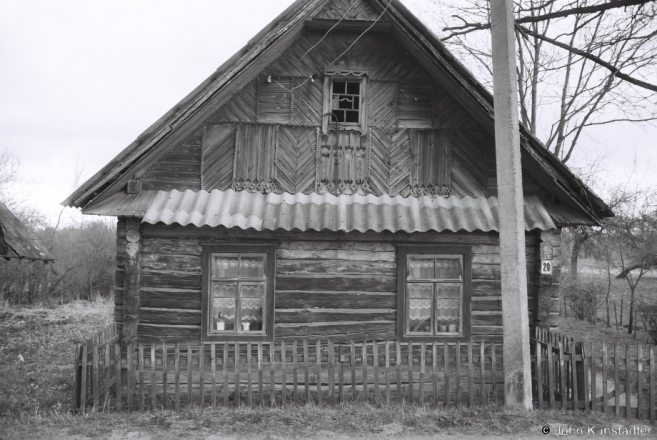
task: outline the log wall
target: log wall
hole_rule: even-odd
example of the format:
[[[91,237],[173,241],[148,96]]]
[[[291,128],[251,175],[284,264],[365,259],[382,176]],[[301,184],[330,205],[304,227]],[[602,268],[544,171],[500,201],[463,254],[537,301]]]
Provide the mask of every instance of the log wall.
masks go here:
[[[297,232],[275,231],[247,231],[236,229],[142,224],[142,245],[140,299],[140,318],[137,338],[141,342],[194,342],[200,340],[201,324],[201,266],[202,244],[265,242],[276,243],[275,340],[301,338],[330,338],[337,341],[396,339],[397,299],[397,266],[396,243],[427,243],[468,245],[473,247],[471,316],[472,341],[502,342],[502,323],[499,244],[497,233],[375,233]],[[530,322],[536,314],[538,281],[537,271],[538,235],[533,232],[526,235]],[[119,252],[118,259],[116,301],[117,309],[122,303],[122,290],[119,283],[124,256]]]

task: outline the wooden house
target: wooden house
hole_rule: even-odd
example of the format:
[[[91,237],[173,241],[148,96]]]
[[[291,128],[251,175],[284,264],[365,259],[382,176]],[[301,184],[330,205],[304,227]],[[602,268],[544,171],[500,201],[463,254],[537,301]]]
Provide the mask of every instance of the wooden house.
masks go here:
[[[499,236],[492,96],[398,0],[298,0],[64,202],[86,214],[118,216],[115,321],[126,342],[160,342],[274,341],[298,339],[502,342]],[[558,286],[561,263],[560,228],[595,224],[611,214],[609,208],[563,165],[534,136],[521,126],[529,310],[531,323],[549,326],[558,310]]]
[[[13,259],[33,261],[42,261],[45,263],[54,262],[55,258],[50,253],[47,248],[9,209],[4,203],[0,202],[0,260],[4,259],[8,261]]]

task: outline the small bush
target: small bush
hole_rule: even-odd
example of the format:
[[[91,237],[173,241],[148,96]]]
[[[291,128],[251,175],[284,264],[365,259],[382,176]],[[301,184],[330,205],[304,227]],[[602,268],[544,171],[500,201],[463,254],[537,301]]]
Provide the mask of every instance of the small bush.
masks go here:
[[[648,335],[652,339],[655,344],[657,344],[657,300],[650,300],[644,299],[639,302],[638,307],[638,312],[645,324]]]
[[[602,296],[599,292],[604,290],[593,283],[588,284],[569,284],[562,287],[566,299],[569,303],[570,308],[577,320],[586,320],[590,323],[595,324],[597,319],[597,308]]]

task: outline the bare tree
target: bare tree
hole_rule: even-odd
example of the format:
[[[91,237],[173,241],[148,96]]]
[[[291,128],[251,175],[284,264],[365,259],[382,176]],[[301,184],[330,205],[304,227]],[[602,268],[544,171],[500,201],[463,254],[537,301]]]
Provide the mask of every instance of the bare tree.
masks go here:
[[[650,124],[657,120],[657,45],[654,38],[657,34],[657,3],[650,1],[621,0],[612,2],[599,0],[516,0],[516,31],[518,54],[518,74],[520,117],[525,126],[542,140],[548,149],[564,162],[569,162],[585,134],[590,134],[600,125],[627,123]],[[485,0],[444,0],[436,17],[443,20],[442,38],[449,47],[490,87],[492,78],[489,32],[476,32],[489,28],[489,3]]]

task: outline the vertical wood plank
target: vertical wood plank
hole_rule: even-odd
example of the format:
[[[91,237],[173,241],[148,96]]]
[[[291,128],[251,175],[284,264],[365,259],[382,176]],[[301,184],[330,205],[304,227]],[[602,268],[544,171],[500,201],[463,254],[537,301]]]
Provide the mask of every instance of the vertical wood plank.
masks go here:
[[[567,376],[566,376],[565,353],[564,345],[562,340],[560,339],[558,343],[560,375],[561,383],[560,390],[561,388],[561,407],[563,411],[567,411],[568,394],[568,390],[566,382]]]
[[[484,342],[480,342],[480,357],[479,355],[480,362],[480,397],[481,403],[483,406],[486,402],[485,383],[485,347]]]
[[[119,413],[122,409],[122,372],[122,364],[121,347],[119,343],[115,343],[114,351],[115,353],[115,377],[116,381],[115,390],[116,408]]]
[[[403,395],[401,377],[401,343],[397,340],[395,341],[396,355],[396,382],[397,386],[396,391],[398,404],[399,403],[403,402]]]
[[[282,406],[286,404],[287,394],[287,383],[286,370],[287,366],[286,360],[287,352],[286,345],[283,339],[281,342],[281,368],[282,372],[281,379],[281,386],[282,390],[281,399]]]
[[[310,388],[309,375],[308,352],[309,352],[308,347],[308,342],[305,338],[303,341],[303,351],[304,369],[305,391],[305,404],[309,404],[310,400]]]
[[[498,399],[497,380],[496,376],[497,372],[496,361],[496,347],[495,343],[491,343],[491,373],[493,401],[496,405],[498,403]]]
[[[163,376],[162,374],[163,379],[162,383],[163,387],[162,394],[162,408],[165,409],[167,408],[167,396],[168,374],[168,355],[167,346],[164,342],[162,347],[163,351]]]
[[[275,350],[275,346],[274,342],[270,342],[270,384],[271,388],[270,401],[270,406],[273,407],[275,403]]]
[[[227,407],[229,403],[229,380],[228,376],[229,354],[229,347],[228,342],[224,342],[223,347],[223,363],[222,367],[223,381],[223,403],[224,407]],[[261,343],[259,343],[259,369],[260,373],[262,372],[261,363],[262,354]],[[260,398],[262,399],[262,385],[260,389]],[[262,384],[262,380],[259,382]]]
[[[248,406],[251,407],[253,406],[252,385],[252,364],[251,366],[252,358],[252,345],[250,341],[247,344],[247,396]]]
[[[338,399],[339,403],[345,403],[344,386],[344,377],[343,346],[339,344],[338,349],[338,381]]]
[[[240,374],[240,358],[241,344],[238,342],[234,342],[234,368],[235,383],[234,385],[235,405],[238,409],[241,405]]]
[[[298,345],[296,340],[294,340],[293,345],[293,381],[294,403],[297,404],[298,402]]]
[[[543,388],[542,365],[542,349],[541,344],[538,337],[535,342],[535,349],[536,357],[535,366],[536,378],[537,394],[538,406],[540,410],[544,409],[543,398]],[[538,334],[539,329],[538,326],[536,329]]]
[[[190,341],[187,345],[187,393],[188,405],[191,405],[193,400],[192,391],[192,385],[193,379],[192,375],[193,357],[193,353],[191,343]]]
[[[433,405],[435,409],[438,405],[438,394],[437,371],[437,345],[436,341],[432,341],[432,381],[433,401]]]
[[[157,384],[156,377],[156,346],[151,344],[151,404],[151,409],[155,411],[157,404],[157,399],[156,401],[157,392],[156,388]]]
[[[216,398],[216,343],[212,342],[211,345],[211,363],[212,375],[211,394],[212,408],[216,408],[217,403]]]
[[[80,402],[80,410],[82,414],[86,413],[87,392],[88,382],[88,367],[87,363],[88,359],[88,346],[86,341],[83,341],[82,345],[81,366]]]
[[[321,393],[322,389],[321,387],[322,383],[321,374],[321,341],[319,338],[316,343],[316,354],[317,374],[316,378],[317,382],[317,406],[321,406],[322,402],[322,398]]]
[[[637,419],[641,420],[643,412],[643,401],[642,397],[643,383],[643,352],[641,344],[637,344]]]
[[[174,403],[176,412],[180,409],[180,343],[176,341],[175,348],[175,362],[174,366],[175,370],[175,403]]]
[[[548,376],[549,408],[553,410],[556,409],[555,392],[556,383],[555,380],[555,374],[553,359],[553,354],[552,345],[548,343],[547,352],[547,372]]]
[[[93,408],[97,410],[99,406],[99,399],[100,395],[99,384],[99,357],[98,340],[98,336],[94,336],[92,344],[92,382],[93,404]]]
[[[328,342],[328,359],[327,357],[328,365],[328,394],[329,404],[333,405],[335,403],[334,400],[334,346],[333,341],[329,339]]]
[[[363,392],[361,397],[361,401],[362,400],[366,402],[368,401],[369,388],[368,377],[367,351],[367,343],[364,341],[362,344],[362,361],[363,383]]]
[[[614,353],[613,357],[614,371],[615,396],[615,415],[618,417],[620,414],[620,391],[619,368],[620,361],[619,356],[619,346],[617,342],[614,346]]]
[[[145,396],[144,398],[145,393],[144,372],[145,368],[144,359],[144,347],[141,342],[139,345],[139,404],[139,410],[144,412],[145,400],[144,402]]]
[[[199,403],[202,409],[205,405],[205,391],[204,369],[205,365],[204,360],[204,345],[202,342],[199,348],[199,359],[198,363],[199,367]]]
[[[408,375],[409,379],[408,383],[409,391],[409,398],[411,403],[414,403],[414,389],[413,384],[414,386],[413,373],[413,342],[409,341],[407,345],[408,349],[408,354],[407,358],[408,360]]]
[[[425,404],[424,393],[425,370],[426,356],[425,352],[426,348],[426,344],[423,340],[420,345],[421,352],[420,357],[420,370],[419,375],[420,379],[419,388],[419,403],[422,407]]]
[[[590,395],[589,384],[589,362],[588,355],[586,352],[586,347],[584,342],[579,344],[581,347],[583,374],[584,386],[583,388],[584,392],[584,396],[580,396],[584,402],[584,409],[588,411],[589,407],[588,400]]]
[[[597,373],[596,362],[595,358],[594,345],[592,341],[590,344],[590,374],[591,380],[590,378],[591,388],[591,410],[595,411],[597,408]]]
[[[576,356],[576,352],[577,344],[573,343],[571,346],[571,372],[573,396],[573,411],[575,414],[578,412],[579,402],[579,396],[577,366]]]
[[[449,370],[449,346],[447,342],[443,342],[443,353],[444,371],[445,403],[444,401],[445,407],[448,407],[450,403]]]
[[[103,401],[108,401],[111,394],[110,389],[111,370],[110,369],[110,355],[111,345],[108,341],[105,345],[104,356],[104,392],[102,395]]]
[[[133,399],[135,379],[134,371],[133,358],[133,343],[129,343],[127,346],[127,351],[126,355],[127,363],[127,394],[128,392],[127,401],[127,405],[128,411],[132,411],[133,407]]]
[[[474,407],[474,365],[472,347],[472,343],[467,341],[468,363],[468,407]]]
[[[603,397],[602,402],[602,412],[606,415],[608,411],[607,405],[608,383],[607,355],[607,347],[606,342],[603,341],[602,344],[602,394]]]
[[[374,400],[376,405],[380,404],[381,397],[379,385],[378,349],[378,345],[376,341],[373,341],[373,364],[374,386]]]
[[[457,341],[456,344],[456,397],[455,402],[457,406],[461,406],[461,358],[460,360],[461,348],[460,341]]]
[[[632,390],[631,383],[631,373],[630,375],[631,367],[631,362],[630,345],[626,343],[625,352],[625,369],[626,375],[625,384],[625,412],[624,417],[630,419],[631,397]]]
[[[351,353],[351,372],[352,394],[352,402],[356,402],[357,398],[356,379],[356,354],[355,345],[354,341],[350,341]]]
[[[655,406],[657,397],[655,391],[657,377],[656,376],[657,372],[657,368],[655,364],[657,360],[655,354],[654,346],[651,345],[649,351],[649,365],[650,375],[649,394],[650,400],[649,409],[650,413],[649,417],[651,425],[655,426]]]

